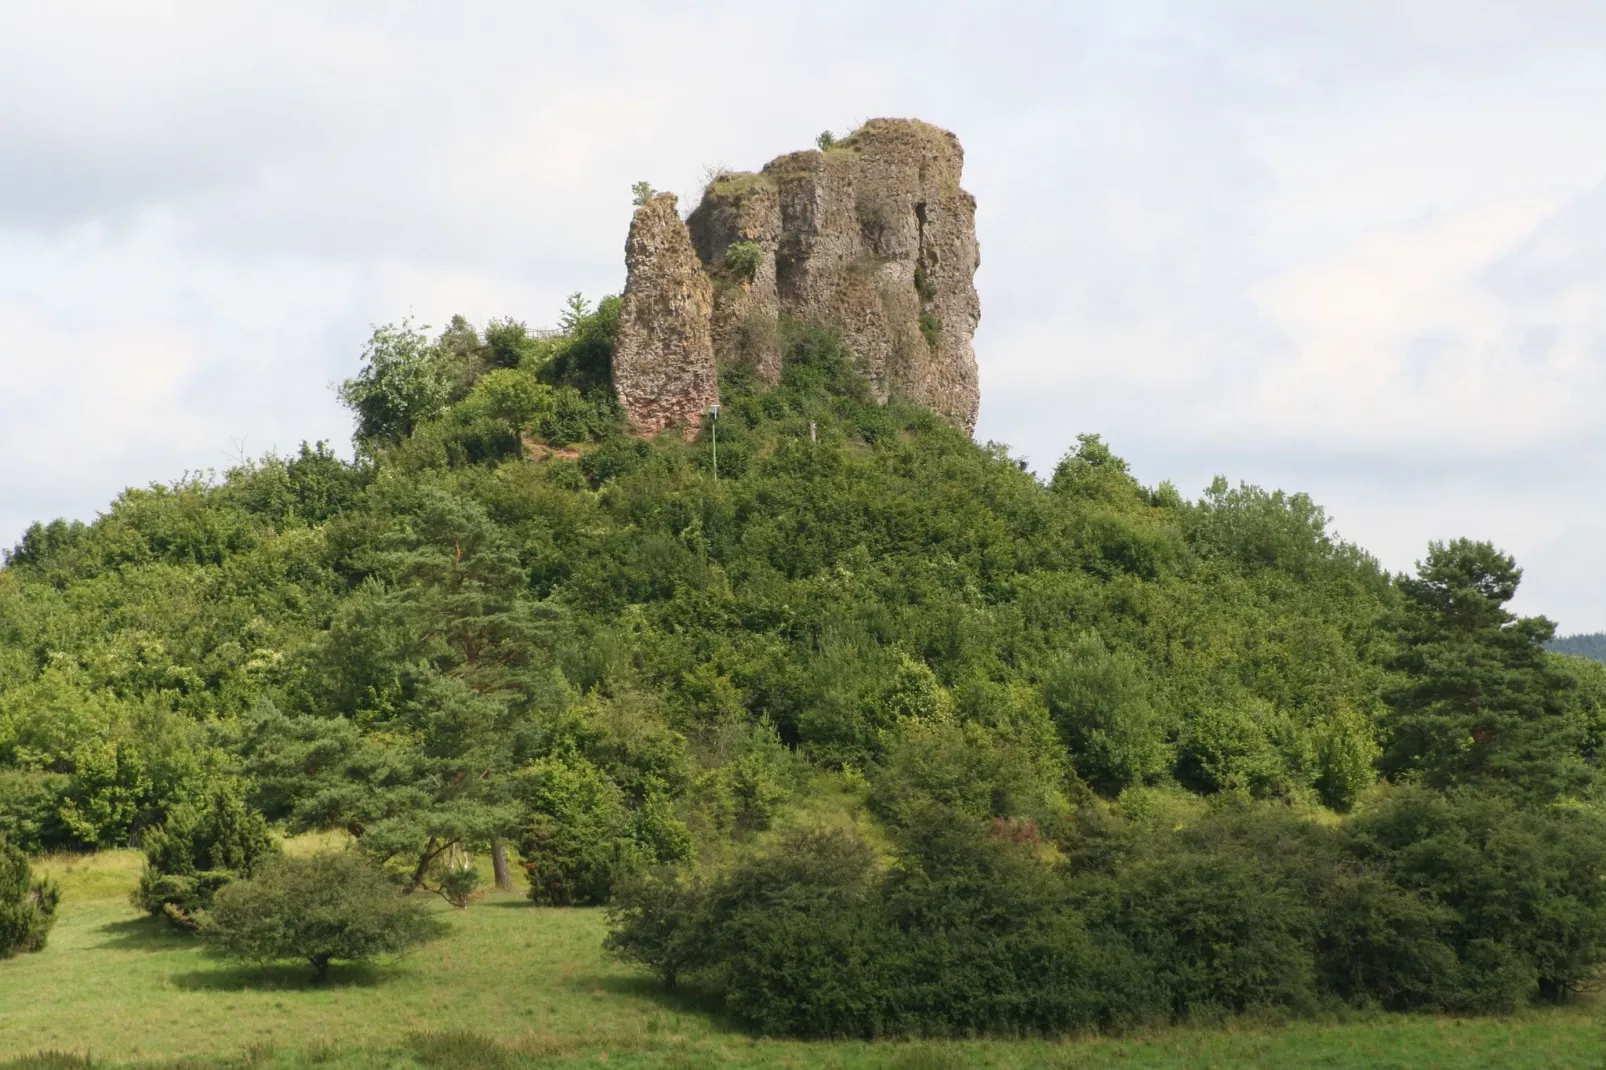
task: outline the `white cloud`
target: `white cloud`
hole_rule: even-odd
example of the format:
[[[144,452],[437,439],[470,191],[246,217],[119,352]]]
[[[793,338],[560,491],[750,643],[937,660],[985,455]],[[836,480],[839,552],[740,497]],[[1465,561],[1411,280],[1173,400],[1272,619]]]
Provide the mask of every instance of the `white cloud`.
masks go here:
[[[1405,568],[1431,538],[1463,534],[1499,538],[1529,567],[1523,602],[1578,628],[1606,626],[1606,571],[1592,550],[1606,517],[1586,503],[1606,434],[1595,433],[1606,310],[1606,153],[1593,112],[1606,89],[1606,8],[1587,0],[1300,4],[1261,0],[862,4],[841,0],[779,9],[726,0],[689,5],[466,2],[460,5],[123,3],[24,5],[0,34],[0,451],[0,544],[37,517],[94,515],[120,488],[224,463],[242,439],[248,452],[348,434],[327,383],[350,374],[370,322],[509,314],[549,323],[567,292],[616,290],[633,180],[693,194],[706,164],[751,167],[872,114],[921,115],[961,134],[982,236],[982,436],[1009,440],[1046,468],[1081,430],[1103,431],[1145,478],[1195,491],[1216,472],[1314,493],[1347,534]]]
[[[1591,344],[1591,323],[1564,308],[1552,308],[1539,321],[1552,332],[1541,351],[1533,351],[1524,317],[1480,281],[1490,266],[1530,234],[1554,207],[1543,203],[1510,201],[1425,224],[1368,235],[1332,258],[1291,271],[1257,288],[1256,296],[1267,317],[1289,338],[1286,358],[1270,360],[1253,393],[1223,415],[1238,425],[1251,420],[1274,434],[1339,440],[1363,433],[1370,449],[1427,449],[1473,457],[1525,448],[1587,428],[1602,392],[1599,370],[1579,357]]]

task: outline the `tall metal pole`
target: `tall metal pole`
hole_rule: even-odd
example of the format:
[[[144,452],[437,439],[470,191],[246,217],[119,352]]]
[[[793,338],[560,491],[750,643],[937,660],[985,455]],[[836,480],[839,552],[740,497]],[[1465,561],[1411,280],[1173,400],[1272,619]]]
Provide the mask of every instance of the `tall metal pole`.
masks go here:
[[[720,409],[720,405],[716,404],[710,407],[711,420],[712,454],[714,479],[718,483],[717,452],[717,423]]]

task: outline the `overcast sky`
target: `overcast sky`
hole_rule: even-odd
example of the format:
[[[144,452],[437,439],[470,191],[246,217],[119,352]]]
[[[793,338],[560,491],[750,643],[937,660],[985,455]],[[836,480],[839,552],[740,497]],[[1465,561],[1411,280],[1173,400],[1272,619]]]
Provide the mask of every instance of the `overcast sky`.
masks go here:
[[[1519,607],[1556,618],[1564,632],[1606,629],[1606,136],[1606,5],[1597,0],[1210,0],[1079,2],[608,3],[82,2],[8,4],[0,37],[0,544],[11,545],[33,519],[94,517],[120,490],[323,438],[349,451],[350,423],[329,385],[354,373],[369,325],[411,317],[438,327],[453,313],[553,324],[565,294],[617,292],[634,180],[694,197],[709,166],[752,167],[872,116],[924,117],[960,135],[982,243],[979,438],[1006,442],[1045,472],[1081,431],[1101,432],[1147,484],[1169,479],[1192,498],[1216,475],[1312,494],[1348,537],[1397,570],[1411,567],[1430,540],[1464,535],[1495,540],[1527,570]]]

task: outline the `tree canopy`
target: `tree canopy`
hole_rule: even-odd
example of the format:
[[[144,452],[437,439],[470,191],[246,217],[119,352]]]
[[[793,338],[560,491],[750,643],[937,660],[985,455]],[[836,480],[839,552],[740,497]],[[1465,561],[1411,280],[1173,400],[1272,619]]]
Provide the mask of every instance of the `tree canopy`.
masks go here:
[[[1488,544],[1464,539],[1432,544],[1415,577],[1403,577],[1398,584],[1403,596],[1398,651],[1390,665],[1404,675],[1403,684],[1389,692],[1391,710],[1384,723],[1390,737],[1382,767],[1395,777],[1417,777],[1437,788],[1464,786],[1511,791],[1548,801],[1580,790],[1589,780],[1589,770],[1579,758],[1583,727],[1568,701],[1577,682],[1543,646],[1554,634],[1554,625],[1543,617],[1518,618],[1503,607],[1515,594],[1522,575],[1512,558]]]
[[[652,933],[681,932],[671,913],[731,907],[720,946],[736,957],[782,935],[739,921],[738,899],[773,878],[752,868],[797,827],[859,828],[864,845],[808,840],[852,908],[819,945],[874,956],[954,952],[882,946],[878,926],[935,932],[971,897],[995,910],[1079,911],[1080,923],[1051,933],[1040,918],[976,944],[977,955],[1071,955],[1174,972],[1132,1007],[1193,1013],[1212,930],[1161,957],[1159,911],[1205,901],[1263,975],[1303,979],[1293,988],[1241,988],[1224,1006],[1340,998],[1396,1005],[1469,1006],[1461,978],[1486,978],[1481,941],[1505,922],[1455,889],[1429,887],[1406,828],[1437,852],[1506,850],[1550,867],[1562,842],[1593,858],[1595,824],[1551,821],[1559,807],[1596,815],[1606,734],[1606,666],[1547,651],[1552,625],[1508,611],[1521,571],[1487,542],[1434,543],[1414,574],[1396,576],[1337,535],[1310,497],[1217,479],[1192,500],[1168,483],[1147,486],[1100,436],[1083,433],[1047,479],[898,397],[881,404],[840,338],[808,325],[784,324],[782,382],[767,388],[742,367],[724,370],[717,480],[709,435],[631,436],[607,383],[619,302],[572,299],[558,333],[531,332],[515,320],[378,327],[341,394],[356,418],[353,460],[323,444],[121,494],[94,522],[35,524],[0,567],[0,835],[25,851],[146,844],[155,878],[190,882],[150,898],[189,913],[257,871],[261,830],[342,830],[404,890],[436,892],[462,907],[476,898],[477,856],[516,849],[534,899],[551,904],[605,903],[627,887]],[[1507,992],[1567,991],[1580,966],[1534,935],[1549,899],[1530,910]],[[699,944],[627,937],[618,945],[672,978],[693,969]],[[1034,1028],[1071,1020],[971,1002],[953,1028]],[[1595,903],[1567,871],[1578,948],[1592,948]],[[1428,934],[1398,971],[1378,923]],[[1278,844],[1307,861],[1265,871],[1246,845]],[[1366,930],[1370,959],[1333,959],[1323,947]],[[1444,831],[1445,812],[1484,822],[1472,849]],[[825,969],[805,946],[771,943],[805,972]],[[1101,958],[1098,932],[1119,932],[1133,957]],[[1318,888],[1358,871],[1342,904]],[[1164,830],[1166,848],[1141,846],[1131,829]],[[759,986],[762,963],[728,958]]]

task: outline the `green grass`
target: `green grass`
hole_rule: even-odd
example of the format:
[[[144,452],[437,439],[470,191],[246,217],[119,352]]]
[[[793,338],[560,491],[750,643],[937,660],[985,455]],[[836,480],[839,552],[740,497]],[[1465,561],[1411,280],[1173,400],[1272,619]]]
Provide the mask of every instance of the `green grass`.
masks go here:
[[[1347,1021],[1242,1024],[1216,1029],[1179,1028],[1126,1038],[1063,1041],[984,1041],[943,1044],[798,1043],[751,1038],[688,998],[672,999],[647,980],[601,955],[601,911],[540,909],[513,895],[492,896],[464,912],[438,907],[453,927],[450,936],[398,961],[335,969],[331,984],[313,986],[304,967],[241,968],[207,958],[189,938],[137,914],[126,901],[140,862],[133,852],[110,852],[85,858],[48,860],[40,867],[62,881],[67,897],[47,951],[0,963],[0,1067],[60,1068],[104,1065],[369,1068],[386,1067],[500,1068],[600,1066],[662,1070],[757,1067],[917,1070],[1048,1068],[1310,1067],[1319,1068],[1606,1068],[1606,1028],[1593,1004],[1488,1020],[1358,1014]],[[54,1051],[90,1057],[48,1058],[28,1054]]]

